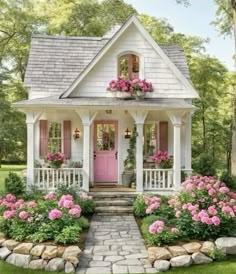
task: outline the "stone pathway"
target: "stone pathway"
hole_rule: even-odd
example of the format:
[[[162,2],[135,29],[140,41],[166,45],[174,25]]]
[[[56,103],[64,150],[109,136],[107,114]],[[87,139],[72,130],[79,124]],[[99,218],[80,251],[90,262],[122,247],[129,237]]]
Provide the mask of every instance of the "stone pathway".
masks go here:
[[[94,215],[91,222],[90,227],[85,244],[85,249],[80,259],[79,265],[76,273],[81,274],[105,274],[112,273],[116,274],[137,273],[156,273],[156,271],[151,265],[148,260],[148,254],[144,245],[144,241],[141,236],[136,221],[132,215],[118,216],[106,216]]]

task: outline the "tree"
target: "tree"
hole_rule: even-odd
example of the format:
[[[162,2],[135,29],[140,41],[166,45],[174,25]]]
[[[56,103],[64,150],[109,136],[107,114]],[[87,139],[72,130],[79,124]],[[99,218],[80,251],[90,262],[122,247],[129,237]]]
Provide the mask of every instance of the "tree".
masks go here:
[[[233,35],[234,39],[234,51],[235,71],[236,74],[236,0],[214,0],[217,6],[216,18],[214,22],[218,27],[222,35]],[[232,108],[232,141],[231,162],[231,173],[236,176],[236,82],[234,82],[233,85]],[[184,0],[175,0],[179,3],[189,4],[192,1]]]

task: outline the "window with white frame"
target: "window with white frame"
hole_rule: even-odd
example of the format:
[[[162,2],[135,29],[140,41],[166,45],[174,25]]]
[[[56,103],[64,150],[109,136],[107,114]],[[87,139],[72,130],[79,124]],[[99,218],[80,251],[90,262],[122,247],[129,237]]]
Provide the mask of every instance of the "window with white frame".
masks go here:
[[[134,54],[125,54],[121,56],[120,56],[118,60],[118,76],[128,80],[132,79],[139,78],[140,67],[140,63],[139,56],[138,56]]]
[[[48,125],[48,151],[51,152],[55,152],[62,151],[62,127],[61,123],[53,122],[49,122]]]

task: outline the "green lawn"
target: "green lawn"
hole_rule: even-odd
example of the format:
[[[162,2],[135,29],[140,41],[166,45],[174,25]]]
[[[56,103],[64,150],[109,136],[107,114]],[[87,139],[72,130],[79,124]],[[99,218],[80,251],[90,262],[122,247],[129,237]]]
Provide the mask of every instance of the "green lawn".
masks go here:
[[[9,173],[10,172],[15,172],[19,174],[22,173],[20,172],[26,168],[26,166],[24,165],[2,165],[2,167],[0,169],[0,192],[4,190],[4,181],[7,176]]]

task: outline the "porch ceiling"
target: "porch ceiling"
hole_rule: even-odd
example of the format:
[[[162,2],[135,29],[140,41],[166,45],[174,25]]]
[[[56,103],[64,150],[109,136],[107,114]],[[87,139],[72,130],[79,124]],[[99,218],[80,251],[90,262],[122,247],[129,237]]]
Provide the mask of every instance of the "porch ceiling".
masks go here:
[[[105,97],[103,98],[88,97],[72,98],[59,99],[58,96],[49,96],[51,97],[40,98],[20,101],[12,104],[12,106],[19,109],[46,108],[56,108],[73,109],[78,107],[85,108],[89,107],[93,109],[104,109],[104,107],[112,107],[118,109],[130,109],[143,108],[152,110],[159,110],[182,109],[191,111],[197,108],[191,104],[183,99],[162,99],[146,98],[142,100],[125,100]]]

